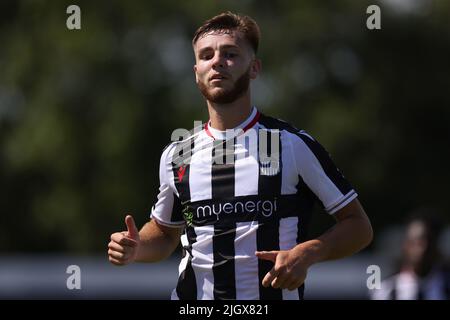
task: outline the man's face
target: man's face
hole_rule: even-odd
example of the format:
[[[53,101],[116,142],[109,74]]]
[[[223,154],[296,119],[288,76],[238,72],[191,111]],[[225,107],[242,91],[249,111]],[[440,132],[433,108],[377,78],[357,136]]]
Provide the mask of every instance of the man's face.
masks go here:
[[[196,62],[194,69],[196,76],[196,81],[200,90],[207,100],[220,104],[225,104],[233,102],[247,92],[250,79],[255,79],[260,69],[260,62],[255,59],[253,51],[240,32],[234,31],[214,32],[214,31],[199,38],[194,47]]]

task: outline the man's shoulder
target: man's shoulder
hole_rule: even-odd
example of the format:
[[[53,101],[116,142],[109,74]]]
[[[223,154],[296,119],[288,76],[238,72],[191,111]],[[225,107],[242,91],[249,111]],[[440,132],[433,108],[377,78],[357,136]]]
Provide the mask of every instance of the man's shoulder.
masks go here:
[[[185,150],[191,150],[186,147],[189,145],[193,145],[194,141],[198,136],[204,129],[204,123],[202,125],[188,131],[182,128],[178,134],[175,132],[173,133],[171,138],[176,140],[171,140],[162,150],[162,158],[170,154],[172,150],[176,149]]]
[[[172,141],[170,142],[163,147],[161,154],[163,155],[169,153],[172,148],[176,145],[177,141]]]
[[[300,129],[288,122],[281,119],[262,114],[259,121],[262,126],[268,129],[277,129],[284,133],[291,139],[300,140],[304,140],[305,138],[310,140],[315,141],[315,140],[306,130]]]
[[[181,140],[179,141],[172,141],[166,145],[164,147],[162,151],[162,156],[168,155],[173,150],[177,148],[182,149],[185,144],[187,143],[191,143],[192,139],[193,140],[191,136],[190,138]]]
[[[259,121],[259,123],[263,126],[268,129],[273,129],[284,130],[288,132],[295,133],[302,131],[293,125],[281,119],[273,117],[263,114],[261,114]]]

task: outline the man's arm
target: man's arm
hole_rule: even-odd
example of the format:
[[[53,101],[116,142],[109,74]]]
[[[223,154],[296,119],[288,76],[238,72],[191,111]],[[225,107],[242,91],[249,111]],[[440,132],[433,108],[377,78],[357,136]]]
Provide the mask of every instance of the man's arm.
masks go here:
[[[275,288],[282,288],[293,290],[302,285],[306,277],[307,270],[312,264],[324,261],[342,258],[353,254],[364,248],[372,241],[373,235],[372,227],[368,218],[357,198],[343,208],[336,212],[334,215],[337,221],[335,225],[316,239],[310,240],[297,245],[293,249],[284,251],[257,252],[256,255],[262,259],[273,261],[275,264],[271,271],[269,271],[263,280],[263,285],[267,286],[271,285]]]
[[[312,264],[319,262],[342,258],[354,254],[367,246],[373,240],[373,231],[369,219],[357,198],[346,206],[334,214],[337,223],[327,231],[316,239],[311,240],[298,245],[299,249]]]
[[[168,227],[160,224],[154,219],[145,224],[139,233],[140,237],[140,243],[135,260],[137,262],[156,262],[168,258],[174,251],[178,245],[183,228],[175,227]]]
[[[173,228],[164,226],[153,220],[145,224],[139,232],[131,215],[129,215],[124,219],[127,226],[127,231],[112,233],[111,240],[108,246],[108,253],[110,262],[116,265],[125,265],[132,262],[156,262],[165,259],[171,255],[176,248],[179,242],[182,228],[175,227]]]

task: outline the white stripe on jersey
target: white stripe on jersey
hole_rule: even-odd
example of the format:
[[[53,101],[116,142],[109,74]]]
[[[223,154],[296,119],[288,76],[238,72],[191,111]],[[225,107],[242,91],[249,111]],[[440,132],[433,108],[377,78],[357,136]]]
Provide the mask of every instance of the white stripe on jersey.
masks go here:
[[[212,195],[212,182],[211,171],[212,155],[210,147],[211,143],[209,137],[203,132],[200,133],[195,142],[194,152],[190,163],[190,169],[189,186],[191,194],[191,202],[208,199],[211,199]]]
[[[214,287],[214,278],[212,270],[214,261],[213,246],[212,238],[214,233],[214,225],[209,225],[194,228],[196,236],[196,242],[193,243],[192,248],[193,259],[191,261],[192,267],[194,271],[197,285],[197,299],[206,300],[210,300],[214,299],[213,289]]]
[[[249,130],[247,134],[241,135],[236,138],[236,144],[235,151],[236,155],[235,166],[235,196],[256,195],[258,194],[258,177],[259,169],[257,143],[253,139],[257,139],[256,132],[255,130]]]
[[[282,184],[281,185],[281,194],[284,195],[294,194],[298,191],[296,187],[298,183],[299,179],[297,174],[293,174],[292,168],[295,168],[295,163],[294,159],[292,155],[291,144],[287,136],[282,132],[280,137],[281,141],[281,148],[282,152],[281,157],[281,162],[283,166],[281,173]]]
[[[280,149],[281,153],[281,163],[283,167],[281,171],[281,177],[282,181],[281,186],[281,194],[284,195],[295,194],[297,191],[296,186],[298,183],[298,175],[292,173],[292,168],[295,168],[295,164],[294,159],[291,152],[292,148],[291,144],[288,138],[284,133],[284,131],[280,131],[281,147]],[[269,131],[274,129],[268,129],[264,126],[262,124],[258,123],[256,128],[265,129]]]
[[[255,300],[259,299],[259,283],[258,274],[258,259],[255,255],[255,251],[257,251],[257,236],[258,222],[254,221],[250,222],[236,223],[235,252],[235,270],[237,270],[235,277],[236,299],[241,300]]]

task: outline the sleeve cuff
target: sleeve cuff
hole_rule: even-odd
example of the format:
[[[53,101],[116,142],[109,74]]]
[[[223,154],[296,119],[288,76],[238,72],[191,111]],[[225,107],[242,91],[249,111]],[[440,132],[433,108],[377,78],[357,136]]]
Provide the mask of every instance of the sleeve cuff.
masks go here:
[[[347,194],[331,205],[325,208],[325,209],[329,214],[333,214],[344,207],[358,196],[358,194],[354,191],[356,190],[351,190],[351,191],[347,193]]]
[[[163,221],[159,218],[157,217],[152,213],[150,216],[150,218],[156,220],[158,224],[162,224],[161,225],[173,228],[180,228],[185,226],[185,221],[183,220],[184,221],[167,222]]]

